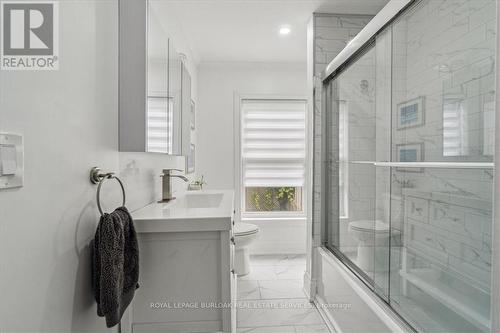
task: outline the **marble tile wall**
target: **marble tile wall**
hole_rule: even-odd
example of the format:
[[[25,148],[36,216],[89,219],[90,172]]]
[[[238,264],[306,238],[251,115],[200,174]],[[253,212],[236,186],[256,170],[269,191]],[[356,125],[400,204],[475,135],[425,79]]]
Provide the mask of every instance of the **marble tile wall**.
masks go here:
[[[481,286],[481,290],[488,290],[490,283],[491,261],[491,222],[492,214],[490,202],[478,199],[465,199],[459,196],[445,195],[435,192],[431,195],[427,192],[421,192],[417,190],[404,190],[405,208],[405,245],[408,249],[409,258],[406,259],[411,262],[410,258],[415,258],[422,264],[440,271],[445,267],[447,273],[454,277],[459,276],[464,280],[473,281],[472,285]],[[414,265],[407,265],[411,270]]]
[[[391,29],[377,36],[376,52],[376,117],[370,125],[369,117],[349,123],[355,130],[358,125],[374,126],[374,131],[354,132],[366,136],[364,142],[350,135],[353,160],[398,161],[398,146],[408,144],[422,144],[422,162],[492,162],[494,149],[493,142],[495,76],[496,0],[422,0],[394,22]],[[405,236],[405,246],[423,249],[417,267],[434,265],[463,277],[462,281],[488,288],[491,268],[491,213],[493,173],[491,169],[464,170],[460,169],[423,169],[379,168],[374,177],[376,181],[367,177],[368,173],[351,166],[349,212],[362,216],[364,206],[368,215],[375,213],[377,219],[386,219],[389,194],[391,199],[391,226]],[[330,204],[330,209],[324,216],[323,189],[324,177],[322,170],[330,165],[325,161],[335,158],[336,150],[325,156],[325,127],[330,132],[338,132],[338,124],[334,119],[326,124],[322,103],[322,80],[315,81],[315,143],[313,232],[316,239],[320,239],[322,219],[331,219],[338,215],[338,207]],[[345,33],[327,33],[321,28],[328,22],[339,22],[335,19],[315,18],[315,72],[318,76],[326,64],[329,53],[324,48],[339,45],[322,39],[346,37]],[[403,129],[398,123],[399,104],[421,97],[423,124]],[[409,217],[407,192],[411,190],[421,193],[418,199],[426,201],[425,221],[413,220]],[[361,190],[370,190],[369,182],[375,182],[375,202],[369,200],[362,204],[352,200],[355,194],[361,197]],[[458,124],[443,120],[450,110],[459,117]],[[352,94],[358,94],[358,110],[363,109],[359,86],[352,85]],[[447,199],[440,201],[428,198],[444,194]],[[459,139],[454,141],[450,139],[457,134]],[[451,149],[458,141],[460,147]],[[472,202],[478,203],[479,207],[471,206]],[[395,277],[398,270],[396,262]]]
[[[494,137],[494,116],[489,108],[494,100],[495,83],[494,78],[496,3],[490,0],[478,0],[472,1],[458,0],[436,1],[426,0],[419,3],[395,23],[393,30],[393,94],[392,117],[393,121],[392,148],[393,161],[398,161],[397,145],[418,143],[423,145],[423,162],[492,162],[494,148],[488,136]],[[427,239],[431,240],[427,247],[429,256],[452,271],[460,272],[473,280],[488,286],[491,267],[491,216],[493,172],[489,169],[466,170],[454,169],[426,169],[410,172],[394,168],[392,175],[392,193],[394,197],[403,197],[407,187],[426,193],[447,193],[451,199],[447,201],[451,208],[439,210],[436,203],[430,202],[428,224],[422,227],[419,223],[395,214],[392,226],[406,232],[408,247]],[[424,125],[398,131],[397,114],[399,104],[418,97],[423,97]],[[487,209],[483,209],[472,215],[473,210],[452,201],[457,195],[486,203]],[[451,136],[458,135],[462,146],[454,151],[449,148],[453,143],[447,139],[447,133],[459,127]],[[445,109],[459,114],[458,126],[444,120]],[[460,233],[459,222],[466,223],[466,215],[475,233]]]
[[[482,153],[491,151],[491,147],[483,147],[483,133],[492,129],[492,123],[483,122],[483,112],[493,100],[494,84],[495,29],[491,28],[495,25],[495,1],[485,0],[466,1],[462,0],[434,1],[427,0],[420,3],[394,25],[393,37],[394,41],[393,102],[393,127],[399,129],[393,132],[393,143],[425,142],[424,161],[491,161],[493,156]],[[399,104],[421,96],[424,100],[423,105],[425,110],[424,125],[401,131],[398,127],[396,113]],[[447,107],[452,109],[461,108],[461,124],[463,128],[457,132],[461,137],[464,146],[461,153],[451,154],[446,146],[452,143],[442,136],[444,130],[452,130],[449,124],[443,122],[444,111]],[[483,16],[481,22],[476,21],[479,14]]]

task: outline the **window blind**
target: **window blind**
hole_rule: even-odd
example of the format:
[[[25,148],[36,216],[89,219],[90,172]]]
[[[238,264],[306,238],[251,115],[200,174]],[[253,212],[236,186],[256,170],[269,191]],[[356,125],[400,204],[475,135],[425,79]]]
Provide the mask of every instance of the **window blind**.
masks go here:
[[[348,213],[348,141],[349,137],[348,132],[348,113],[347,102],[341,99],[339,102],[339,168],[339,208],[341,217],[347,217]]]
[[[306,137],[306,100],[253,100],[242,100],[242,167],[243,183],[245,187],[280,187],[284,186],[295,187],[300,187],[304,185],[305,177]]]
[[[463,100],[459,99],[454,100],[445,100],[443,107],[443,156],[465,156],[469,155],[468,142],[468,127],[467,111],[464,105]]]
[[[173,106],[171,98],[163,97],[153,97],[149,96],[148,99],[147,126],[147,151],[150,152],[166,153],[171,154],[173,147],[173,120],[172,114]]]

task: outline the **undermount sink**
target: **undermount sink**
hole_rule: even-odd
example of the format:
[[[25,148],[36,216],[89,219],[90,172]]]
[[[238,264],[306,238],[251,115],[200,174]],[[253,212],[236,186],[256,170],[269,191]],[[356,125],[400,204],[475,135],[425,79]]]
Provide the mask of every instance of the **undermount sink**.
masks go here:
[[[184,201],[186,208],[214,208],[219,207],[222,201],[223,197],[223,193],[216,193],[212,194],[187,194],[180,200]]]

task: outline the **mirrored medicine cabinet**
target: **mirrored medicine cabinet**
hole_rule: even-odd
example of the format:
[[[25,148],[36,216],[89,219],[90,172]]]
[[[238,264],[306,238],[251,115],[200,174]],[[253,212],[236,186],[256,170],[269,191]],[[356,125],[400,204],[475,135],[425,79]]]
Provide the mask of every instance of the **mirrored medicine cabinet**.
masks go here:
[[[119,8],[119,151],[160,153],[172,155],[189,155],[190,131],[191,77],[186,66],[184,56],[178,52],[173,40],[162,24],[160,12],[152,6],[148,0],[120,0]]]

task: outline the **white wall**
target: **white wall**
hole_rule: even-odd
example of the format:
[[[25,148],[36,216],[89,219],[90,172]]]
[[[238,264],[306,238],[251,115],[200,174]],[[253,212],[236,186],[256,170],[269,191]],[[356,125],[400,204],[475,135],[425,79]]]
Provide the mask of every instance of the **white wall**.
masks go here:
[[[198,77],[197,144],[196,150],[197,158],[197,176],[204,175],[208,188],[215,189],[235,189],[234,160],[235,141],[234,124],[234,101],[235,95],[256,94],[291,96],[295,97],[300,96],[306,97],[307,88],[306,79],[306,64],[248,63],[204,63],[199,66]],[[253,247],[253,253],[296,253],[305,252],[306,233],[305,220],[297,225],[296,221],[287,224],[280,221],[270,221],[256,222],[261,228],[260,238]],[[288,236],[283,238],[284,232]],[[279,227],[276,223],[282,223]]]
[[[305,64],[246,63],[245,63],[203,63],[199,66],[197,127],[198,144],[197,149],[197,169],[199,175],[203,174],[207,183],[207,188],[218,189],[234,189],[234,152],[235,138],[233,129],[234,115],[234,94],[268,94],[298,96],[306,96],[306,69]]]
[[[96,186],[89,184],[88,173],[91,167],[98,165],[104,170],[119,172],[127,190],[129,209],[134,210],[159,198],[161,169],[167,167],[184,167],[184,158],[155,154],[118,152],[118,29],[118,0],[60,1],[60,70],[51,72],[12,72],[0,71],[0,132],[23,133],[25,142],[25,187],[0,192],[0,332],[107,332],[104,320],[96,316],[96,308],[90,284],[90,262],[88,244],[94,235],[99,216],[95,200]],[[110,181],[102,190],[104,205],[108,211],[120,203],[119,187]],[[184,183],[173,181],[178,191],[185,189]]]
[[[60,2],[60,70],[51,72],[0,72],[0,130],[25,135],[25,184],[23,188],[0,192],[0,254],[1,258],[0,289],[0,327],[6,331],[33,332],[105,331],[104,321],[97,317],[95,303],[90,288],[90,265],[88,243],[94,233],[98,216],[95,201],[95,188],[88,180],[88,170],[96,164],[107,170],[118,170],[117,133],[117,1]]]

